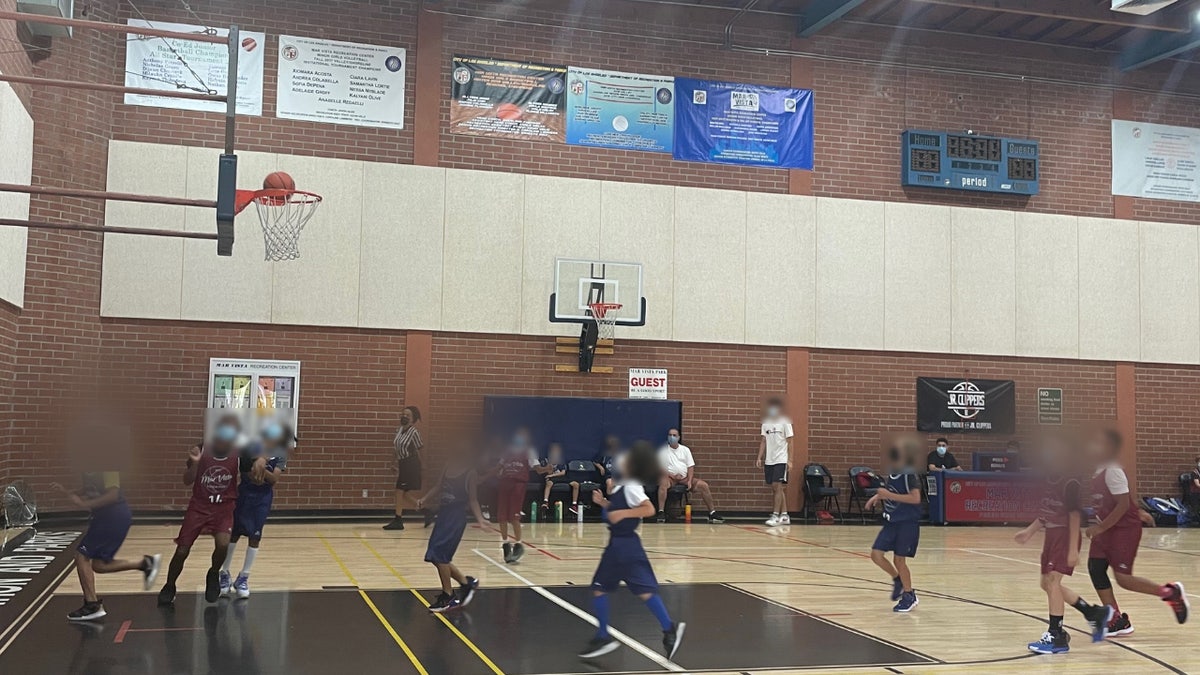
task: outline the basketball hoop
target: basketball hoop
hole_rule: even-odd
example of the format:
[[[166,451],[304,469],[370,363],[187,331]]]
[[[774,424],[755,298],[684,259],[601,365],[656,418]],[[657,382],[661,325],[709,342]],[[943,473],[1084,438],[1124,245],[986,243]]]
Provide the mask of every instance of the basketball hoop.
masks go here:
[[[269,261],[295,260],[300,257],[298,242],[301,231],[322,202],[322,196],[304,191],[280,189],[263,189],[254,191],[238,190],[236,208],[240,214],[250,203],[254,203],[264,233],[265,259]]]
[[[592,319],[596,322],[598,333],[598,339],[614,339],[615,335],[616,316],[616,312],[624,306],[619,303],[590,303]]]

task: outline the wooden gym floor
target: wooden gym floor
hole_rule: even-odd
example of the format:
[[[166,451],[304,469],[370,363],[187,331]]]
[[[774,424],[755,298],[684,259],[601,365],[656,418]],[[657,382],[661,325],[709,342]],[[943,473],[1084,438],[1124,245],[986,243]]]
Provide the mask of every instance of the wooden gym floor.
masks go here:
[[[437,577],[422,559],[428,532],[417,524],[402,532],[383,532],[377,524],[270,524],[251,578],[252,598],[207,605],[198,595],[210,549],[198,541],[180,584],[181,595],[174,610],[160,610],[135,573],[103,576],[98,580],[109,616],[97,626],[70,625],[64,616],[81,602],[73,573],[6,633],[0,625],[0,673],[42,674],[283,673],[425,673],[429,675],[653,672],[788,673],[995,673],[1200,672],[1200,651],[1194,649],[1196,622],[1180,627],[1160,600],[1117,591],[1137,630],[1134,635],[1091,645],[1078,614],[1068,608],[1067,622],[1074,637],[1069,655],[1032,656],[1024,646],[1043,632],[1046,603],[1037,583],[1039,540],[1021,548],[1010,540],[1015,528],[925,527],[913,571],[920,604],[910,615],[892,613],[888,582],[866,557],[875,527],[798,525],[770,530],[756,524],[732,522],[724,525],[647,524],[641,529],[673,617],[689,623],[682,647],[672,663],[662,657],[658,625],[638,601],[623,591],[612,598],[613,624],[626,646],[591,664],[573,655],[590,638],[588,583],[606,537],[601,524],[541,524],[528,528],[526,540],[534,545],[520,564],[503,565],[496,533],[470,527],[455,562],[482,581],[482,590],[470,608],[437,618],[424,611]],[[1176,580],[1200,590],[1200,530],[1147,529],[1135,572],[1159,581]],[[175,526],[136,526],[122,552],[127,556],[158,552],[169,558]],[[1082,569],[1070,584],[1090,599],[1090,583]]]

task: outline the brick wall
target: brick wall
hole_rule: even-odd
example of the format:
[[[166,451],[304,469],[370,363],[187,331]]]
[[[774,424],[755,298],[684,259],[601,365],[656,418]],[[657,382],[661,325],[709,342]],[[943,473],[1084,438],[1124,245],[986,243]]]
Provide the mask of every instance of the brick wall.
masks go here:
[[[35,40],[25,29],[10,21],[0,21],[0,73],[13,75],[28,76],[33,74],[31,56],[39,53]],[[31,106],[32,90],[30,85],[16,84],[11,85],[28,110]],[[0,0],[0,11],[16,11],[16,0]]]
[[[1178,474],[1195,468],[1195,458],[1200,455],[1200,399],[1196,396],[1200,388],[1200,369],[1165,365],[1142,365],[1136,366],[1138,475],[1141,494],[1148,496],[1179,496]]]
[[[1007,358],[963,357],[834,351],[813,351],[810,360],[810,458],[827,466],[840,487],[848,488],[847,469],[859,463],[879,468],[881,431],[914,429],[916,412],[915,381],[917,377],[961,377],[967,374],[973,379],[1007,379],[1016,380],[1017,418],[1017,440],[1028,436],[1037,430],[1037,387],[1061,387],[1064,391],[1065,425],[1110,421],[1116,416],[1115,372],[1112,364]],[[940,435],[946,435],[957,459],[968,468],[972,452],[984,450],[1003,450],[1009,436],[966,434],[926,434],[927,450],[933,450],[933,440]]]
[[[6,302],[0,300],[0,485],[5,485],[13,479],[8,465],[9,455],[10,429],[13,421],[11,406],[13,391],[13,381],[17,350],[19,310]]]

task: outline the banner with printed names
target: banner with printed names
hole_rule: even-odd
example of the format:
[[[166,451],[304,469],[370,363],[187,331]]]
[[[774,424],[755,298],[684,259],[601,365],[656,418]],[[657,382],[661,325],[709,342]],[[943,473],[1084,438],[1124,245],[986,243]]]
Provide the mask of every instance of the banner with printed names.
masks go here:
[[[1200,202],[1200,129],[1117,120],[1112,120],[1112,194],[1116,195],[1191,202]]]
[[[276,116],[281,118],[394,129],[404,129],[406,49],[400,48],[285,35],[281,35],[279,45],[278,78],[276,106]]]
[[[568,144],[620,149],[670,153],[673,147],[674,119],[674,77],[669,77],[570,67],[568,73],[566,140]]]
[[[565,139],[565,114],[566,66],[530,63],[493,58],[455,55],[453,59],[450,116],[450,133],[547,141],[563,143]]]
[[[677,98],[673,157],[678,160],[723,163],[774,168],[813,169],[813,94],[811,90],[772,87],[750,84],[674,78]]]
[[[221,36],[229,34],[227,29],[210,29],[200,26],[129,19],[127,23],[131,30],[126,39],[125,86],[167,91],[198,90],[226,94],[229,56],[227,45],[138,35],[135,29],[149,27],[177,32],[200,34],[210,30]],[[259,32],[241,32],[237,79],[237,111],[239,115],[258,116],[262,115],[264,53],[266,46],[266,35]],[[225,112],[226,103],[172,98],[126,93],[124,104],[208,112]]]

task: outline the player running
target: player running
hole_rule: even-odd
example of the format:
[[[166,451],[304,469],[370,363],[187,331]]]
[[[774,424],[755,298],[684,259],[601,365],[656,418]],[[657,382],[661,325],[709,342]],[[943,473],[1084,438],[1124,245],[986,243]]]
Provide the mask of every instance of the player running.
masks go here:
[[[257,462],[242,471],[238,495],[234,512],[234,523],[227,552],[220,573],[219,582],[221,595],[247,599],[250,595],[248,581],[261,541],[263,528],[271,510],[275,485],[285,470],[289,447],[294,437],[290,428],[276,420],[269,420],[260,431],[261,442],[251,447],[247,455],[254,460],[265,459],[265,464],[260,471],[256,470]],[[241,571],[231,584],[230,570],[238,542],[242,536],[248,537],[248,546]]]

